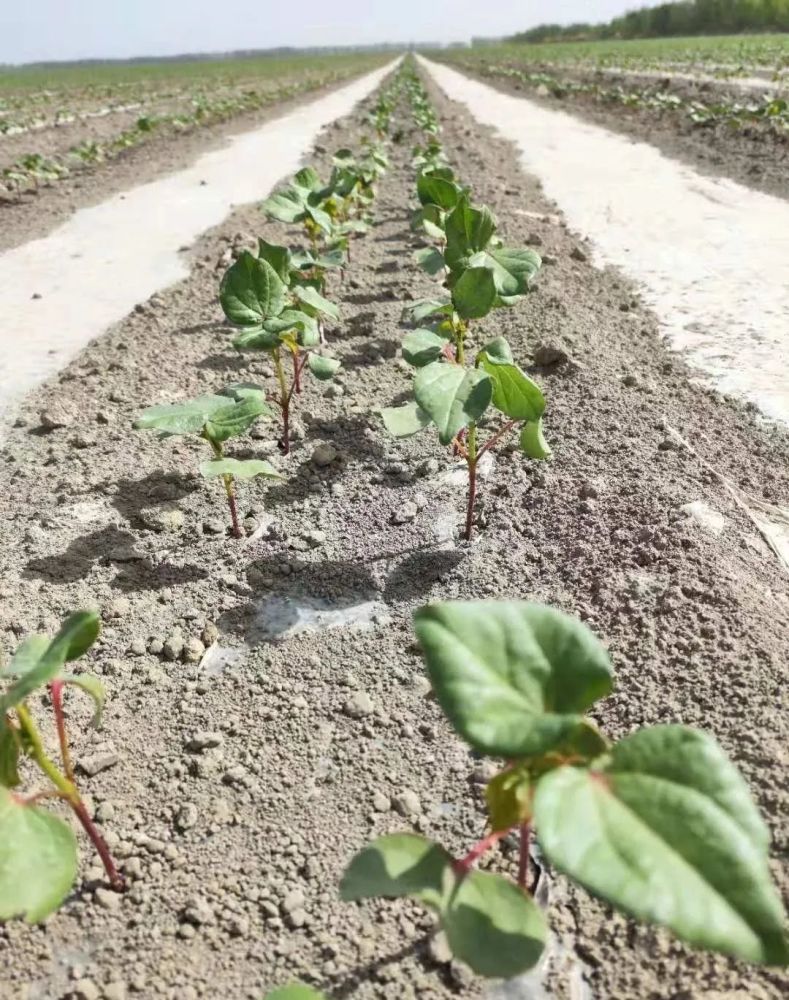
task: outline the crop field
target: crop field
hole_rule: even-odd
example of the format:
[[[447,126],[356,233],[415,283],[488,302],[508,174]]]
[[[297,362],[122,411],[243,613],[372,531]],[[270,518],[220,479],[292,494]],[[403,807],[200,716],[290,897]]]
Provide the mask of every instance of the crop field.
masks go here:
[[[113,158],[162,134],[170,136],[220,123],[356,75],[381,63],[380,57],[360,55],[315,56],[165,62],[135,65],[117,64],[0,70],[0,197],[7,197],[52,183]]]
[[[789,984],[785,694],[789,624],[789,402],[768,413],[760,390],[787,377],[782,337],[789,309],[776,258],[788,244],[785,165],[789,117],[778,91],[731,97],[729,77],[780,74],[789,49],[779,37],[443,50],[425,57],[364,55],[16,70],[0,72],[0,217],[14,233],[0,253],[0,297],[25,337],[0,334],[0,357],[11,371],[0,396],[0,1000],[450,1000],[780,1000]],[[104,318],[99,333],[73,267],[96,267]],[[680,314],[684,332],[717,336],[702,365],[670,339]],[[21,395],[5,394],[28,356],[52,374]],[[44,367],[76,315],[85,323],[78,350]],[[247,202],[262,157],[274,159],[279,181]],[[761,370],[724,392],[724,364]],[[617,191],[652,206],[646,222]],[[126,150],[148,146],[152,164],[127,159]],[[632,86],[601,73],[638,71]],[[162,276],[132,264],[148,253]],[[677,80],[650,85],[655,67]],[[554,160],[534,155],[538,135]]]

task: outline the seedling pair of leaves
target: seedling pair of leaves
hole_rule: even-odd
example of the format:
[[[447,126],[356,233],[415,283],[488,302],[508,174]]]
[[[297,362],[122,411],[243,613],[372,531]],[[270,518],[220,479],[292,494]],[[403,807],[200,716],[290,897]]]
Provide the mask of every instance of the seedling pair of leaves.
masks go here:
[[[146,409],[133,423],[134,430],[154,430],[162,437],[190,434],[195,434],[204,439],[211,449],[214,458],[200,463],[199,472],[205,478],[222,478],[230,512],[233,535],[237,538],[243,537],[238,515],[235,480],[260,476],[276,479],[283,478],[270,463],[264,460],[252,459],[242,460],[226,456],[224,450],[225,442],[246,432],[259,417],[267,418],[272,414],[265,400],[265,393],[258,387],[238,384],[228,387],[223,394],[215,395],[211,394],[172,404],[157,405]]]
[[[285,189],[274,193],[262,203],[261,208],[267,215],[284,223],[297,223],[302,225],[313,249],[317,250],[319,238],[322,234],[331,234],[333,226],[332,219],[323,205],[332,194],[331,187],[323,184],[316,170],[308,166],[298,171]]]
[[[287,247],[271,245],[260,239],[258,258],[245,251],[226,271],[220,286],[220,302],[227,319],[243,331],[232,342],[238,350],[263,350],[271,355],[278,384],[278,394],[274,398],[282,413],[281,448],[286,455],[290,449],[290,415],[293,396],[301,392],[301,378],[305,365],[318,380],[330,380],[339,371],[340,361],[314,352],[321,339],[319,324],[324,317],[339,319],[339,309],[321,294],[322,279],[305,278],[302,269],[305,264],[324,266],[332,258],[328,255],[293,256]],[[283,364],[283,352],[290,354],[292,361],[292,377],[288,381]]]
[[[39,803],[56,798],[69,806],[98,852],[112,887],[122,891],[125,882],[116,868],[105,841],[92,820],[77,788],[63,709],[64,689],[77,686],[95,701],[94,725],[99,726],[105,695],[100,681],[88,674],[72,674],[64,670],[66,664],[82,656],[94,644],[100,629],[96,613],[81,611],[67,618],[54,638],[35,634],[22,642],[10,662],[0,667],[0,921],[18,917],[38,923],[59,907],[76,880],[78,863],[76,838],[70,826]],[[49,691],[55,722],[61,759],[60,767],[48,756],[39,727],[28,704],[30,697],[43,689]],[[51,782],[51,790],[25,795],[20,793],[20,763],[30,761]]]
[[[415,627],[435,696],[453,728],[476,752],[509,762],[487,787],[489,834],[461,860],[455,860],[439,845],[409,832],[381,837],[357,854],[346,871],[340,889],[344,900],[409,896],[437,913],[453,954],[483,976],[512,977],[534,966],[544,949],[547,920],[528,892],[530,836],[535,830],[543,853],[556,868],[629,916],[667,927],[691,946],[719,951],[754,963],[787,964],[789,951],[780,899],[771,882],[768,860],[769,835],[741,775],[710,735],[681,725],[646,726],[613,743],[584,714],[614,687],[609,655],[594,634],[580,622],[548,607],[522,602],[433,603],[415,613]],[[473,867],[504,835],[517,831],[521,837],[517,882]]]

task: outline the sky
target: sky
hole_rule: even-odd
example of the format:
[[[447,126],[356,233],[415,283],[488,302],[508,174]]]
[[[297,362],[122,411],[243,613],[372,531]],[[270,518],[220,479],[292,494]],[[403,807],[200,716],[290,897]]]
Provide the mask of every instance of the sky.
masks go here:
[[[498,37],[545,22],[604,21],[634,7],[648,5],[648,0],[494,0],[487,3],[477,0],[298,0],[290,4],[280,0],[0,0],[0,63],[109,58],[293,46],[353,45],[389,41],[462,41],[474,36]]]

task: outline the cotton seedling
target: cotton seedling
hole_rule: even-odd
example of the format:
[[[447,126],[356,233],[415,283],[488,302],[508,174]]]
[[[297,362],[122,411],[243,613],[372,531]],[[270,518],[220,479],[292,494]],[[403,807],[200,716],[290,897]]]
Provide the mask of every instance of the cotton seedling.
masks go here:
[[[543,953],[547,935],[546,918],[530,893],[530,840],[535,832],[543,855],[559,870],[628,915],[666,927],[691,946],[718,951],[749,962],[784,965],[789,959],[781,899],[771,883],[768,857],[769,833],[740,774],[710,734],[669,723],[637,729],[618,741],[609,740],[584,713],[613,689],[613,671],[606,649],[584,624],[549,607],[517,601],[435,603],[416,612],[415,627],[434,694],[453,729],[478,754],[507,761],[486,788],[489,833],[462,858],[453,858],[440,844],[408,832],[380,837],[354,857],[341,882],[343,900],[409,896],[436,913],[453,955],[482,976],[511,978],[535,966]],[[504,838],[516,835],[519,855],[516,881],[475,867]]]
[[[316,170],[308,166],[298,171],[285,189],[275,193],[262,202],[261,208],[268,216],[284,223],[298,223],[302,225],[313,252],[317,252],[321,236],[332,232],[332,221],[323,204],[332,193],[330,188],[323,184]]]
[[[125,881],[118,871],[103,836],[92,819],[77,785],[64,712],[64,691],[78,687],[95,701],[94,726],[100,726],[105,691],[98,680],[87,673],[73,674],[65,670],[66,665],[82,656],[94,643],[99,633],[99,618],[94,612],[80,611],[67,618],[54,638],[34,634],[22,642],[9,662],[0,666],[0,921],[18,917],[38,923],[59,907],[75,882],[78,867],[77,844],[72,828],[42,804],[59,801],[69,807],[92,843],[103,864],[110,886],[122,892]],[[35,716],[37,708],[30,705],[31,697],[43,691],[49,692],[60,756],[59,766],[50,755]],[[26,764],[34,765],[52,787],[26,794],[19,791]]]
[[[479,461],[515,428],[520,428],[520,448],[529,458],[545,459],[551,454],[541,431],[545,399],[538,385],[515,364],[509,344],[502,336],[492,340],[474,354],[471,364],[466,364],[470,322],[482,318],[498,307],[513,305],[525,295],[541,264],[539,256],[533,250],[504,248],[495,236],[496,220],[487,208],[474,208],[464,193],[444,220],[445,248],[433,251],[439,270],[445,273],[445,298],[418,302],[405,312],[416,323],[433,320],[433,325],[410,331],[403,340],[403,358],[417,370],[414,382],[414,402],[381,411],[387,430],[396,437],[411,436],[432,423],[438,430],[440,441],[465,460],[468,472],[468,494],[464,538],[472,538]],[[483,443],[479,440],[480,421],[491,406],[506,419]]]
[[[264,350],[271,356],[279,389],[273,399],[280,409],[282,417],[281,449],[287,455],[290,449],[290,419],[293,397],[301,391],[301,380],[305,367],[319,380],[328,380],[335,376],[340,367],[340,361],[314,352],[321,339],[319,324],[324,317],[339,319],[339,310],[318,291],[319,280],[306,277],[299,268],[304,262],[303,258],[294,259],[288,248],[267,243],[259,241],[259,257],[244,251],[225,274],[220,285],[220,303],[227,319],[241,330],[232,343],[238,350]],[[283,355],[290,355],[292,362],[292,376],[286,376]],[[311,255],[312,262],[320,259],[320,255]]]
[[[221,477],[229,506],[233,534],[237,539],[242,537],[237,508],[236,480],[260,476],[276,479],[283,478],[268,461],[255,459],[242,460],[226,456],[224,449],[225,442],[246,432],[257,419],[270,416],[270,410],[265,401],[265,394],[261,389],[251,386],[236,385],[228,387],[222,395],[206,395],[182,402],[153,406],[145,410],[134,422],[133,427],[138,430],[153,430],[163,438],[177,435],[196,434],[210,446],[213,457],[199,465],[200,474],[206,479]]]

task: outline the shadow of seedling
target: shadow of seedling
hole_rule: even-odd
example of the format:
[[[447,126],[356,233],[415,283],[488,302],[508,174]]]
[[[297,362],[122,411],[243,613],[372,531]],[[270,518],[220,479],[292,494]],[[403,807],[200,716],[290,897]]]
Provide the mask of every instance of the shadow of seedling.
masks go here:
[[[149,557],[139,554],[134,547],[135,539],[131,534],[116,527],[106,527],[73,540],[63,553],[30,560],[25,568],[23,575],[25,579],[40,579],[50,583],[71,583],[85,578],[95,565],[116,565],[117,573],[111,584],[125,591],[155,590],[205,579],[208,572],[196,566],[174,566],[165,562],[154,564]]]
[[[111,505],[131,524],[136,525],[139,521],[140,511],[145,508],[159,506],[165,507],[169,503],[179,501],[202,487],[202,482],[192,473],[170,472],[155,471],[139,479],[121,479],[117,481],[118,490],[111,498]]]
[[[229,329],[227,324],[221,321],[215,320],[194,324],[186,327],[182,327],[175,331],[175,336],[184,335],[195,335],[208,332],[217,332]]]
[[[328,987],[331,997],[335,1000],[343,1000],[353,996],[360,987],[371,982],[382,969],[411,957],[424,953],[434,933],[431,931],[396,951],[373,961],[358,966],[339,980],[328,980]]]
[[[362,311],[349,318],[346,322],[343,332],[343,340],[358,337],[368,337],[374,330],[376,315],[374,311]],[[350,301],[347,297],[343,301]],[[374,301],[374,297],[370,300]]]
[[[222,352],[218,352],[209,355],[198,361],[196,367],[199,369],[230,373],[243,370],[247,368],[249,363],[248,359],[238,353]]]
[[[249,584],[260,596],[243,606],[229,610],[219,620],[220,630],[254,645],[275,641],[294,631],[318,631],[339,626],[354,627],[369,625],[390,606],[419,598],[465,557],[461,551],[431,549],[384,553],[370,561],[328,560],[317,562],[294,560],[288,563],[291,573],[285,577],[277,575],[284,559],[278,558],[256,560],[248,569],[247,576]],[[276,593],[272,592],[272,582],[276,575]],[[389,571],[390,562],[396,562],[394,569]]]

